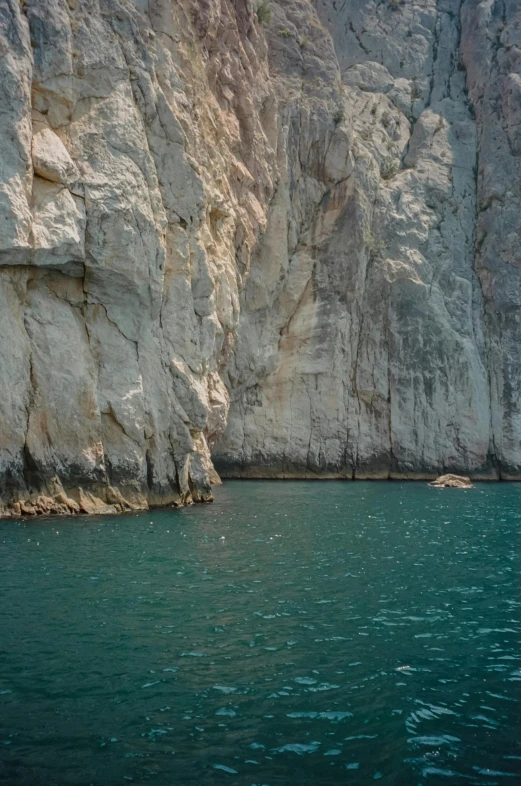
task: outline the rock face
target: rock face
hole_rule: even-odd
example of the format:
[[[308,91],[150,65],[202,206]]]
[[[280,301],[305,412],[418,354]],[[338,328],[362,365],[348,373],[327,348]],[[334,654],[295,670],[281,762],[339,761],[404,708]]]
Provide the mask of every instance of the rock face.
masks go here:
[[[307,27],[302,20],[310,3],[275,4],[269,35],[271,69],[284,107],[279,123],[284,135],[280,181],[268,214],[268,227],[257,246],[251,272],[242,290],[237,346],[226,381],[232,400],[227,430],[216,447],[215,457],[221,473],[241,476],[426,477],[450,470],[484,478],[521,478],[520,387],[520,143],[521,7],[516,0],[395,2],[316,0]],[[291,76],[300,76],[291,95]]]
[[[404,0],[273,0],[269,6],[248,0],[0,0],[0,492],[4,513],[103,511],[210,499],[217,473],[245,477],[431,477],[448,470],[478,477],[521,478],[521,9],[518,0],[425,0],[421,5]]]

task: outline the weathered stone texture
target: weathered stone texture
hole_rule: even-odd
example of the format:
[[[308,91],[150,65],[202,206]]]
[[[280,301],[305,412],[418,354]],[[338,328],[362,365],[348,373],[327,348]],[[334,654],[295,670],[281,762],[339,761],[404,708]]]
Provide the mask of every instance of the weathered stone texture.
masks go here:
[[[521,215],[519,188],[519,133],[521,54],[521,8],[517,2],[463,0],[424,3],[316,0],[312,25],[300,25],[304,3],[280,3],[294,27],[275,9],[269,35],[281,105],[285,155],[279,190],[268,217],[268,231],[259,239],[255,269],[244,287],[231,391],[229,424],[217,447],[216,460],[221,473],[240,476],[429,477],[448,470],[485,478],[521,478],[520,390],[521,384],[519,244]],[[295,72],[294,46],[300,41],[303,48],[300,95],[295,99],[288,76]],[[330,33],[335,52],[320,52],[320,68],[315,69],[310,54],[325,29]],[[315,88],[323,77],[332,90]],[[332,67],[326,78],[324,62],[329,56]]]
[[[521,8],[516,0],[402,0],[272,0],[270,19],[260,23],[254,0],[0,0],[0,490],[5,512],[96,512],[211,499],[211,483],[218,481],[209,453],[222,474],[249,477],[429,477],[451,471],[477,477],[521,478]]]

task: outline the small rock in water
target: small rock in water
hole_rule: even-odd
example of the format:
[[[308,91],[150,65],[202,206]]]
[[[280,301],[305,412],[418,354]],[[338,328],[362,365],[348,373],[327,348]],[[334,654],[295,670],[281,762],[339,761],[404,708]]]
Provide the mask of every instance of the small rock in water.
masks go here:
[[[451,474],[447,474],[439,477],[434,481],[428,484],[432,487],[443,488],[474,488],[470,478]]]

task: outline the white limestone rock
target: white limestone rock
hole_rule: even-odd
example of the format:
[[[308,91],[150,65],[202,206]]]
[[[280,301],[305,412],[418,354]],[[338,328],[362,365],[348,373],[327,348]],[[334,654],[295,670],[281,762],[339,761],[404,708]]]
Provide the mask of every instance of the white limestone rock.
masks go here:
[[[431,487],[440,488],[455,488],[470,489],[474,487],[470,479],[471,478],[450,474],[443,475],[437,478],[429,484]]]
[[[32,236],[34,253],[31,258],[33,264],[53,266],[83,261],[85,256],[85,227],[86,221],[84,199],[75,196],[66,188],[35,176],[33,185]]]
[[[58,136],[48,127],[39,128],[36,126],[32,141],[32,161],[35,174],[42,178],[59,184],[68,185],[78,179],[78,171],[67,150]]]
[[[215,452],[221,473],[242,476],[434,477],[444,468],[480,477],[515,476],[520,473],[521,441],[510,416],[508,441],[497,433],[503,410],[501,386],[517,378],[512,366],[499,372],[497,334],[498,304],[487,319],[487,283],[476,264],[476,212],[480,197],[476,190],[478,126],[465,89],[472,80],[461,61],[460,36],[477,52],[473,37],[478,19],[484,33],[491,20],[476,3],[454,1],[439,10],[433,0],[419,10],[413,5],[365,4],[350,0],[338,6],[326,0],[317,4],[320,22],[330,30],[345,89],[341,103],[351,147],[352,166],[346,167],[342,184],[332,188],[315,161],[327,156],[332,144],[325,128],[320,139],[294,118],[285,145],[291,190],[284,207],[289,229],[286,255],[270,229],[260,240],[259,265],[246,283],[232,385],[229,425]],[[302,278],[302,295],[293,311],[284,312],[292,243],[310,255],[312,276]],[[494,169],[494,199],[504,200],[508,177]],[[512,3],[507,10],[509,45],[521,11]],[[480,64],[494,80],[494,58],[486,49]],[[506,254],[515,255],[514,232],[502,241]],[[493,362],[502,380],[491,391],[489,372]],[[509,461],[497,461],[500,443],[509,449]],[[309,68],[303,78],[304,90],[318,75]],[[509,316],[507,333],[519,335],[518,323]],[[520,72],[510,59],[508,74]],[[503,87],[492,80],[491,95]],[[263,245],[273,266],[264,263]],[[515,88],[509,75],[507,96]],[[278,55],[277,73],[285,73]],[[520,409],[510,398],[512,414]],[[315,117],[326,107],[317,105]],[[518,354],[512,346],[508,358]]]
[[[521,10],[516,0],[405,3],[316,0],[272,0],[271,21],[261,25],[253,2],[210,0],[106,0],[98,6],[87,0],[5,0],[0,9],[0,320],[0,494],[5,514],[98,512],[209,500],[218,473],[251,477],[432,478],[449,472],[478,477],[521,478],[520,198],[515,186],[520,177]]]
[[[2,55],[0,59],[0,105],[2,109],[0,116],[0,264],[16,264],[30,244],[31,218],[30,208],[32,176],[31,153],[31,118],[30,113],[31,99],[32,60],[29,29],[26,20],[20,12],[20,0],[5,0],[0,9],[0,38]]]

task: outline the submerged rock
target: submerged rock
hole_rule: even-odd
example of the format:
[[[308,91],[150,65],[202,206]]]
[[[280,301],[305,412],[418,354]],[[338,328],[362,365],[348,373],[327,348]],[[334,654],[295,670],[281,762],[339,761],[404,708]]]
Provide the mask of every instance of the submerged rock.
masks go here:
[[[446,474],[439,477],[428,485],[438,488],[474,488],[470,478],[451,474]]]

